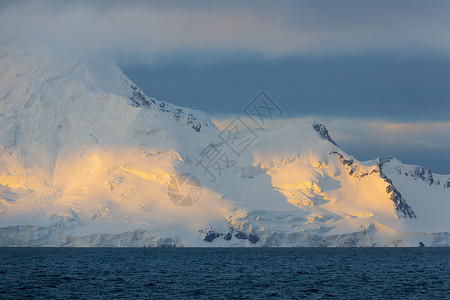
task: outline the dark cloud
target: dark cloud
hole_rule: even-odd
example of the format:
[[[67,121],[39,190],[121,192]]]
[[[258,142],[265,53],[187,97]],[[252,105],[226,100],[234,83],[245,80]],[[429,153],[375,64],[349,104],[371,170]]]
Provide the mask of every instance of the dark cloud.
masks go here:
[[[46,42],[51,47],[75,48],[81,52],[118,54],[127,53],[156,57],[162,53],[186,50],[201,53],[240,51],[255,52],[270,56],[278,56],[305,53],[358,53],[377,50],[404,49],[429,49],[450,54],[450,41],[448,37],[450,3],[446,1],[425,2],[421,1],[282,1],[247,1],[243,3],[236,1],[216,2],[204,1],[61,1],[7,1],[2,3],[0,14],[1,37],[16,36],[27,41]]]
[[[229,57],[224,61],[209,63],[194,63],[183,60],[163,60],[150,66],[142,65],[123,65],[123,71],[149,94],[182,105],[188,105],[205,111],[213,115],[231,115],[238,114],[248,101],[260,90],[265,90],[285,108],[287,117],[315,115],[342,117],[354,117],[395,121],[423,120],[448,120],[450,115],[450,62],[445,56],[431,55],[406,55],[402,53],[391,54],[321,57],[299,56],[271,59],[246,56]]]

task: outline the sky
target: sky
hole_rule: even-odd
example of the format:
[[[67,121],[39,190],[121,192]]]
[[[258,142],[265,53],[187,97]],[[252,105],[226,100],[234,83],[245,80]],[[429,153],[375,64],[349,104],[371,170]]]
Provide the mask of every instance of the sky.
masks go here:
[[[220,124],[237,115],[243,115],[243,108],[261,91],[265,91],[283,110],[282,122],[287,123],[297,120],[317,121],[325,124],[336,141],[345,151],[362,160],[393,155],[405,163],[420,164],[437,173],[450,173],[450,2],[446,1],[287,1],[77,1],[0,1],[0,39],[16,38],[32,45],[44,45],[61,52],[81,56],[102,56],[114,59],[127,75],[151,97],[204,111]]]

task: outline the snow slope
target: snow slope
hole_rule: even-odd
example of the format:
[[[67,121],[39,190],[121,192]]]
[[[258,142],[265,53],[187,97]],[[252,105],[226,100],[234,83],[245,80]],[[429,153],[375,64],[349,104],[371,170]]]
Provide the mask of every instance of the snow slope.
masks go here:
[[[428,246],[449,245],[450,176],[436,175],[415,166],[407,166],[396,160],[360,162],[339,148],[321,124],[296,124],[273,130],[246,129],[248,140],[236,136],[232,125],[229,131],[221,131],[201,112],[175,106],[149,97],[128,79],[112,61],[101,59],[81,60],[57,58],[24,50],[14,43],[0,46],[0,246],[311,246],[417,246],[421,240]],[[192,186],[173,192],[174,180],[180,181],[182,173],[195,175],[201,185],[201,192],[194,195]],[[190,195],[189,202],[178,202],[177,194]],[[237,143],[250,143],[237,152]],[[215,162],[210,162],[216,150]]]

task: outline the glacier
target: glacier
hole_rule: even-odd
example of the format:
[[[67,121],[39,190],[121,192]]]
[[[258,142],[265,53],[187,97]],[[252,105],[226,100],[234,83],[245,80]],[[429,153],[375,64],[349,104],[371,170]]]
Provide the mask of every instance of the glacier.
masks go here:
[[[422,242],[427,246],[450,246],[450,175],[437,175],[419,166],[406,165],[394,158],[361,162],[341,149],[323,124],[296,123],[276,129],[246,128],[252,139],[245,149],[234,153],[227,143],[233,130],[221,130],[202,112],[178,106],[149,97],[121,72],[113,61],[102,58],[79,59],[54,56],[38,50],[29,51],[13,42],[0,45],[0,246],[105,247],[250,247],[417,246]],[[168,190],[177,174],[191,174],[201,184],[193,195],[192,186],[176,192],[189,194],[189,205],[179,205]],[[203,167],[213,152],[217,151],[215,166],[209,169]],[[226,164],[219,169],[217,158]]]

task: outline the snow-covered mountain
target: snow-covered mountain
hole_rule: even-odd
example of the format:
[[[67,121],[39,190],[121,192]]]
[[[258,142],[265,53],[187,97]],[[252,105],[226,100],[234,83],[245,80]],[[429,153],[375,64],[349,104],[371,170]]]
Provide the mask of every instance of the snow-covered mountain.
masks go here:
[[[111,61],[102,59],[80,60],[58,58],[26,51],[14,44],[0,46],[0,246],[417,246],[421,241],[428,246],[450,246],[450,176],[436,175],[420,167],[405,165],[395,159],[361,162],[340,149],[322,124],[293,124],[279,129],[267,130],[250,126],[239,117],[222,132],[201,112],[177,106],[148,97]]]

